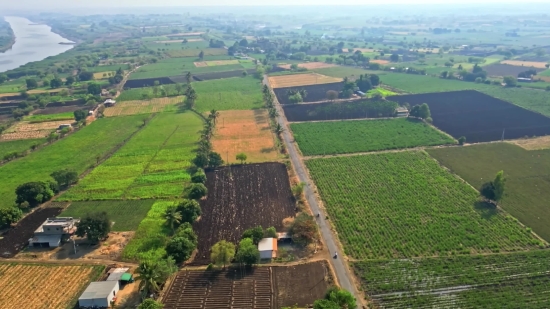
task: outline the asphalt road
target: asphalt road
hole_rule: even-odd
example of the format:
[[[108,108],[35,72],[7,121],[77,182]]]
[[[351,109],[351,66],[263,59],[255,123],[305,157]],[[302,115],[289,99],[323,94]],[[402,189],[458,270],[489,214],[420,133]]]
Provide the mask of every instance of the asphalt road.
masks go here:
[[[279,114],[278,119],[278,123],[285,129],[282,136],[291,161],[294,167],[300,181],[307,184],[304,188],[304,193],[314,215],[320,213],[320,217],[316,219],[321,234],[328,249],[331,256],[334,257],[335,253],[338,252],[338,259],[331,258],[330,261],[335,272],[338,281],[341,287],[351,292],[358,301],[359,305],[361,299],[357,294],[351,279],[351,275],[342,258],[342,254],[337,245],[329,225],[325,220],[326,216],[319,207],[317,200],[311,185],[312,181],[310,179],[300,155],[298,152],[292,136],[290,133],[282,108],[274,94],[274,101]],[[267,79],[264,75],[264,84],[269,84]]]

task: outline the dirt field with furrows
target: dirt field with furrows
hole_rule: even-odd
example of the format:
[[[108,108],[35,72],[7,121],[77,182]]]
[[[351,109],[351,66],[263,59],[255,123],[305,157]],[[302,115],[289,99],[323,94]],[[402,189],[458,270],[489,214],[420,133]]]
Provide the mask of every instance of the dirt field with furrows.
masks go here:
[[[543,71],[543,69],[539,68],[524,66],[520,66],[505,64],[501,64],[498,63],[485,66],[483,68],[489,76],[516,76],[520,73],[533,69],[538,72]]]
[[[14,264],[0,263],[0,285],[2,288],[0,291],[0,309],[8,309],[21,308],[28,309],[59,308],[67,308],[75,303],[80,293],[90,281],[95,279],[103,267],[93,266],[82,266],[78,265],[72,266],[43,265],[33,264]]]
[[[377,63],[382,65],[387,64],[390,62],[387,60],[378,60],[374,59],[376,60],[370,60],[369,62],[373,63]]]
[[[229,65],[235,64],[239,64],[239,61],[237,60],[218,60],[216,61],[208,61],[198,62],[194,62],[195,67],[218,66]]]
[[[298,64],[298,67],[305,68],[309,70],[324,68],[334,67],[338,65],[321,62],[311,62],[309,63],[302,63]],[[291,64],[282,64],[284,65],[279,65],[279,67],[289,70],[291,68]]]
[[[516,66],[522,66],[527,68],[532,67],[542,69],[546,69],[545,65],[548,63],[544,62],[527,61],[513,60],[504,60],[506,61],[502,61],[501,64],[506,64]]]
[[[334,83],[341,82],[343,79],[323,75],[315,73],[308,73],[304,74],[297,74],[291,75],[273,76],[269,77],[269,82],[272,88],[279,88],[294,87],[311,85],[322,84]]]
[[[30,123],[25,121],[17,123],[16,125],[10,128],[4,133],[0,136],[0,140],[11,140],[24,139],[43,138],[48,136],[53,130],[58,128],[61,124],[70,124],[74,121],[70,120],[62,120],[60,121],[55,121],[36,123]]]
[[[270,128],[268,114],[266,110],[246,110],[242,111],[221,111],[217,119],[216,131],[212,139],[213,150],[224,155],[224,160],[230,163],[241,162],[236,160],[236,155],[241,152],[246,154],[247,158],[246,162],[259,162],[276,161],[278,156],[273,137]]]
[[[179,272],[171,284],[163,301],[166,309],[192,308],[197,309],[206,309],[229,308],[240,309],[247,308],[262,309],[273,309],[289,306],[307,307],[312,304],[315,300],[323,297],[329,285],[327,281],[329,271],[325,261],[293,266],[259,267],[250,269],[230,268],[224,271],[220,270],[207,271],[201,270],[186,270]]]
[[[246,229],[258,226],[265,228],[273,226],[280,232],[283,227],[283,219],[295,216],[295,201],[291,193],[289,178],[285,165],[281,163],[254,164],[236,165],[208,170],[206,172],[207,180],[206,185],[208,192],[207,198],[200,201],[202,213],[199,221],[194,224],[194,228],[199,238],[197,254],[194,261],[195,264],[208,264],[210,260],[210,249],[218,241],[225,240],[237,243]],[[225,155],[222,151],[221,155],[225,160]]]
[[[147,100],[126,101],[117,103],[114,107],[109,107],[105,108],[104,115],[107,117],[129,115],[141,114],[146,113],[152,113],[161,112],[165,110],[167,106],[175,105],[183,101],[183,96],[178,96],[176,97],[168,97],[158,98]]]

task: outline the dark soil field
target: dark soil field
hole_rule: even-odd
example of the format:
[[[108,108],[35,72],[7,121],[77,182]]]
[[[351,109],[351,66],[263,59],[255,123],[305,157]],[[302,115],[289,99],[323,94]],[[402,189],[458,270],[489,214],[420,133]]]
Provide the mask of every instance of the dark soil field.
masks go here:
[[[501,139],[504,131],[504,139],[514,139],[526,137],[550,135],[550,119],[542,115],[473,90],[466,91],[460,91],[411,95],[393,96],[387,97],[387,100],[395,101],[401,104],[408,103],[412,106],[424,103],[429,105],[434,125],[456,138],[466,136],[466,143],[497,141]]]
[[[290,90],[299,90],[303,89],[307,91],[307,95],[303,102],[317,102],[326,100],[326,95],[327,91],[332,90],[339,92],[343,89],[343,82],[339,82],[335,83],[331,83],[315,85],[303,86],[292,87],[278,88],[272,89],[277,97],[278,101],[282,104],[291,104],[291,102],[289,101],[287,92]]]
[[[249,228],[259,226],[265,228],[273,226],[279,231],[283,226],[283,218],[295,217],[295,202],[291,192],[289,180],[285,165],[280,163],[264,163],[258,164],[235,165],[206,171],[208,194],[206,199],[201,201],[202,214],[199,221],[195,223],[194,227],[199,238],[198,253],[194,261],[197,264],[209,264],[210,248],[221,239],[237,243],[244,231]]]
[[[12,258],[28,244],[28,240],[33,236],[34,232],[47,218],[56,216],[61,213],[62,209],[60,208],[41,208],[43,209],[38,209],[18,222],[16,226],[10,229],[4,234],[2,239],[0,239],[0,256],[6,258]]]
[[[308,121],[337,120],[340,119],[357,119],[368,118],[391,117],[394,115],[397,104],[389,101],[380,101],[363,100],[359,101],[333,102],[306,104],[308,103],[285,105],[283,106],[284,114],[289,122]]]
[[[545,69],[539,69],[531,67],[523,66],[517,66],[506,64],[498,64],[498,63],[482,67],[487,72],[489,76],[512,76],[516,77],[520,73],[533,69],[539,72],[543,71]]]
[[[248,75],[255,73],[256,69],[250,69],[248,70],[237,70],[221,72],[217,72],[207,73],[197,74],[193,75],[193,79],[196,81],[200,81],[218,79],[237,77],[238,77],[242,76],[243,72],[244,71],[246,71]],[[172,79],[175,80],[174,76]]]
[[[154,86],[156,80],[157,81],[158,81],[160,85],[173,84],[175,83],[171,78],[167,77],[161,77],[159,78],[138,79],[132,80],[127,80],[123,87],[124,88],[136,88],[149,87]]]
[[[329,271],[325,261],[293,266],[259,267],[249,269],[229,268],[225,271],[219,270],[208,271],[200,270],[187,270],[179,272],[169,287],[163,301],[165,309],[193,308],[199,309],[230,308],[234,309],[249,308],[255,308],[276,309],[284,307],[297,305],[301,308],[305,308],[316,300],[323,297],[329,285]]]

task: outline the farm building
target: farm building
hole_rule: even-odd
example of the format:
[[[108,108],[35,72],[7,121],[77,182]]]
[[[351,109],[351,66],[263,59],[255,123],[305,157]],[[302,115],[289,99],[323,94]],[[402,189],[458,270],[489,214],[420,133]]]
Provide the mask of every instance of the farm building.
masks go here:
[[[133,282],[133,279],[132,274],[128,273],[129,268],[114,268],[109,271],[109,275],[106,281],[118,281],[120,285],[121,286]]]
[[[397,107],[396,110],[396,116],[399,117],[407,117],[409,114],[409,112],[407,108],[403,107]]]
[[[102,281],[100,282],[91,282],[82,294],[78,299],[79,307],[90,307],[109,308],[111,301],[116,300],[116,294],[119,290],[119,281]]]
[[[277,256],[277,249],[278,247],[276,238],[263,238],[258,244],[258,249],[260,253],[260,258],[263,259],[269,259],[276,258]]]
[[[520,82],[530,82],[533,80],[530,78],[524,78],[521,77],[517,78],[517,81]]]
[[[110,107],[115,106],[116,102],[116,101],[111,99],[107,99],[106,101],[105,99],[104,106],[106,107]]]
[[[33,237],[29,241],[29,246],[40,247],[58,247],[62,241],[68,238],[75,233],[76,229],[76,224],[79,220],[76,220],[71,217],[59,217],[55,218],[48,218],[34,233]]]

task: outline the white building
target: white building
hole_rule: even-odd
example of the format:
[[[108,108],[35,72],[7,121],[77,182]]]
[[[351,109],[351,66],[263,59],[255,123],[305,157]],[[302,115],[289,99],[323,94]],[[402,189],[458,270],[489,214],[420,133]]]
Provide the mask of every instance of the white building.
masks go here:
[[[91,282],[90,284],[78,299],[79,305],[81,307],[90,307],[109,308],[111,301],[116,300],[116,294],[119,290],[119,281],[101,281],[99,282]]]
[[[260,253],[260,258],[263,259],[269,259],[276,258],[277,256],[277,238],[263,238],[258,244],[258,249]]]
[[[58,247],[63,241],[68,239],[72,235],[76,232],[76,223],[80,220],[76,220],[71,217],[59,217],[55,218],[48,218],[34,233],[33,238],[29,239],[29,246],[38,247]]]

